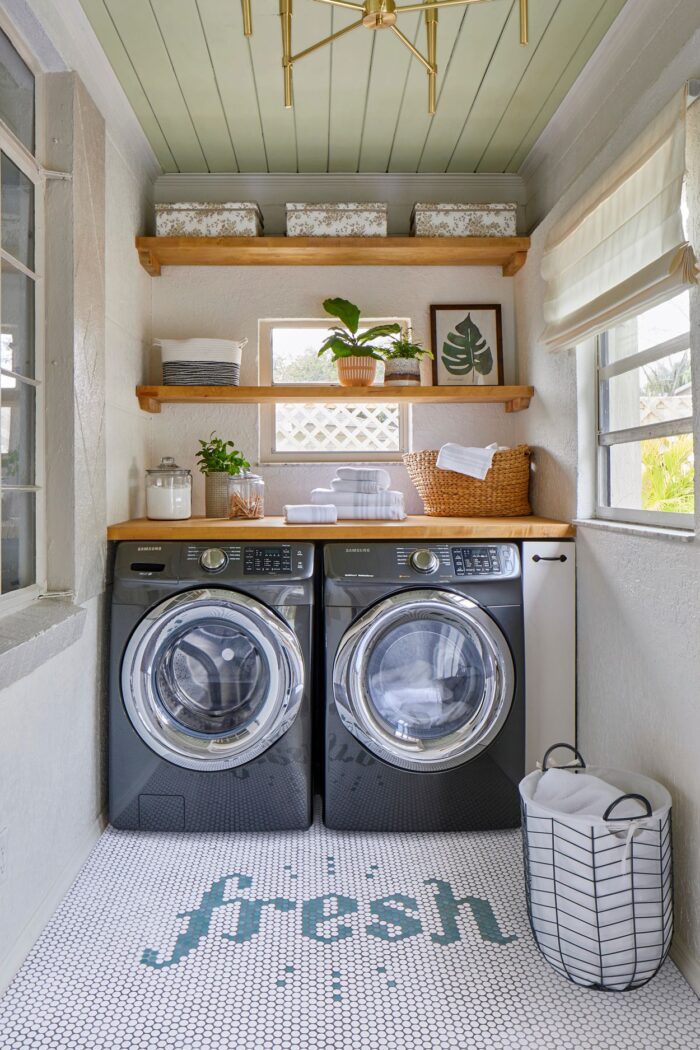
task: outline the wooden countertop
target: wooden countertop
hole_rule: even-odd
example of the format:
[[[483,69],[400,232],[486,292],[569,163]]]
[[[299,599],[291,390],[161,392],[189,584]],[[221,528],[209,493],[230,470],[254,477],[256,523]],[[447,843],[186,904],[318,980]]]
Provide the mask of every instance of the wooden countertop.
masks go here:
[[[172,540],[225,541],[234,540],[331,540],[474,539],[551,539],[575,536],[575,527],[569,523],[535,516],[499,518],[430,517],[414,515],[402,521],[346,520],[333,524],[286,525],[282,517],[270,516],[255,520],[236,520],[196,517],[181,521],[163,521],[136,519],[112,525],[108,529],[108,539],[153,541]]]

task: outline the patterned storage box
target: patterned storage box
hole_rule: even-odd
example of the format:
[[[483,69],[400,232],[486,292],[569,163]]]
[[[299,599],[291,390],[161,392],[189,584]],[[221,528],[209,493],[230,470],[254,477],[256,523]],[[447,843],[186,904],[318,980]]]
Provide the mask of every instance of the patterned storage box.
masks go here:
[[[516,204],[510,203],[480,204],[462,204],[448,203],[438,204],[416,203],[411,218],[411,235],[416,236],[436,237],[495,236],[503,237],[516,235]]]
[[[387,205],[383,203],[336,203],[330,204],[286,203],[287,236],[331,237],[342,236],[371,237],[387,237]]]
[[[213,203],[179,202],[173,203],[156,204],[156,236],[172,236],[216,237],[220,236],[243,237],[261,236],[263,225],[262,217],[256,202],[235,202]]]

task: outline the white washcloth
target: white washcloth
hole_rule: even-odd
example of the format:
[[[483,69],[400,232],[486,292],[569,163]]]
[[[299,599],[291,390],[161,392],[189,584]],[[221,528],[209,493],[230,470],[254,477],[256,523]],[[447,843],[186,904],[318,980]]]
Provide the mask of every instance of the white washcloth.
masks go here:
[[[602,818],[610,804],[626,793],[594,775],[556,768],[552,768],[543,773],[537,784],[532,800],[564,814]],[[616,807],[610,819],[615,820],[628,817],[644,817],[644,810],[639,803],[632,800],[627,800]]]
[[[385,470],[381,468],[343,466],[336,469],[336,475],[340,480],[349,481],[375,482],[380,489],[388,489],[390,485],[391,481],[389,473]]]
[[[359,479],[356,480],[344,479],[336,477],[331,480],[331,488],[336,492],[378,493],[386,490],[386,486],[382,485],[375,481],[367,481]]]
[[[494,454],[504,448],[494,443],[484,448],[474,447],[466,447],[453,443],[447,443],[440,448],[436,463],[437,469],[449,470],[483,480],[486,476],[491,467]]]
[[[318,488],[311,491],[311,501],[313,505],[332,504],[338,509],[338,518],[402,520],[406,517],[403,492],[386,490],[375,493],[337,492],[331,489]]]
[[[338,517],[337,508],[331,504],[306,504],[302,505],[285,505],[284,510],[285,521],[289,524],[316,523],[336,523]]]

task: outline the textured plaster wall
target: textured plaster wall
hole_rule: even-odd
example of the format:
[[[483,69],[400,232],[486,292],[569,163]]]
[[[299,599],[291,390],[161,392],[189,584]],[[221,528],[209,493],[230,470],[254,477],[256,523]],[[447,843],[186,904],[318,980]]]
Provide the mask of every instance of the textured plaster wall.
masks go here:
[[[577,541],[578,736],[580,746],[589,762],[635,769],[663,781],[672,792],[674,803],[676,922],[675,957],[696,988],[700,991],[700,766],[696,752],[700,729],[700,632],[698,628],[698,595],[700,591],[700,543],[595,528],[581,524]],[[515,280],[519,380],[535,384],[536,396],[529,411],[515,418],[518,437],[536,447],[537,472],[534,487],[534,510],[540,514],[569,517],[590,515],[589,467],[594,440],[592,420],[592,346],[573,352],[550,353],[541,345],[543,285],[539,275],[542,250],[549,226],[599,174],[600,162],[578,143],[577,130],[591,126],[595,142],[605,141],[605,159],[611,162],[629,142],[630,124],[619,121],[613,88],[629,65],[637,92],[631,117],[634,126],[650,119],[686,78],[700,74],[699,51],[681,47],[669,57],[658,15],[643,4],[653,24],[636,25],[636,31],[657,40],[657,48],[644,49],[644,67],[633,38],[628,46],[614,40],[608,62],[597,60],[595,94],[613,100],[610,109],[587,108],[587,92],[572,91],[559,143],[552,137],[545,145],[562,172],[573,148],[578,162],[566,168],[566,180],[575,182],[534,233],[527,264]],[[699,105],[690,109],[690,199],[696,219],[695,241],[700,244]],[[700,40],[700,8],[683,2],[669,5],[666,30],[674,40],[680,19],[686,39]],[[700,291],[691,293],[691,343],[694,365],[700,364]],[[694,367],[695,443],[700,448],[700,367]],[[551,170],[533,185],[534,200],[550,199],[554,177]],[[659,96],[660,79],[667,93]]]
[[[494,268],[441,268],[281,267],[240,268],[208,267],[204,268],[167,268],[152,282],[153,334],[157,337],[181,338],[195,336],[249,338],[242,362],[242,385],[258,382],[257,335],[259,318],[322,317],[321,300],[337,294],[360,304],[366,316],[396,315],[412,317],[415,336],[430,345],[429,308],[430,303],[502,303],[503,315],[505,382],[515,381],[513,283]],[[152,417],[152,455],[155,462],[163,455],[174,455],[180,464],[194,469],[194,513],[204,513],[203,479],[195,468],[196,441],[214,429],[221,435],[234,440],[255,462],[258,446],[258,410],[256,406],[173,406]],[[502,406],[425,406],[413,408],[413,443],[415,449],[434,448],[449,440],[467,444],[513,443],[514,417],[506,414]],[[261,465],[266,482],[266,510],[278,514],[286,502],[306,502],[311,488],[327,482],[333,474],[332,465]],[[406,493],[408,512],[420,512],[421,505],[402,464],[388,464],[393,485]],[[158,381],[158,361],[151,361],[152,379]]]

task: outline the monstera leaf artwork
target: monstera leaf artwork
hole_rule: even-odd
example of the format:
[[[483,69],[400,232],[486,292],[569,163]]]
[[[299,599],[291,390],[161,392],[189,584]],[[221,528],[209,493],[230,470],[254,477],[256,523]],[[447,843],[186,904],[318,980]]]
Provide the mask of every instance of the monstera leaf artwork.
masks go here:
[[[450,331],[442,347],[442,362],[445,368],[451,375],[458,376],[472,375],[472,381],[477,382],[477,375],[486,376],[493,370],[493,353],[477,324],[472,319],[471,314],[467,314],[464,320],[455,325],[455,331]]]

